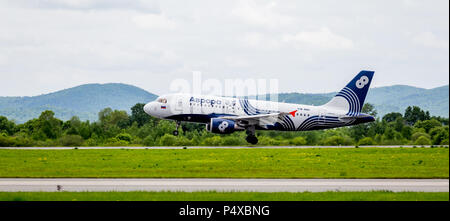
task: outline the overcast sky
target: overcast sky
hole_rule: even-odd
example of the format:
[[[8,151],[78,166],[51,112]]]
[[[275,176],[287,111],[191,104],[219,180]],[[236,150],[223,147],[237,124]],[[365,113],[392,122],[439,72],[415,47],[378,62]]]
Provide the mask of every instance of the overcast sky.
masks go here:
[[[166,0],[162,1],[116,0],[0,0],[0,96],[31,96],[55,91],[87,83],[102,83],[117,82],[135,85],[156,94],[168,93],[171,80],[178,78],[191,79],[193,71],[201,71],[204,79],[211,78],[223,79],[236,78],[278,78],[280,92],[299,92],[306,93],[329,92],[339,90],[362,69],[376,70],[372,87],[402,84],[428,88],[449,84],[449,0],[418,1],[414,0],[380,1],[334,1],[293,1],[218,1],[202,0],[198,1]]]

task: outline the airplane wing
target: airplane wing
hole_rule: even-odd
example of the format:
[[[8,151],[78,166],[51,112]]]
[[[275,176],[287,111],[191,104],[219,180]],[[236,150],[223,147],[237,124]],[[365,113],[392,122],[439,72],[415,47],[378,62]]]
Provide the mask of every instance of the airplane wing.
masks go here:
[[[276,122],[280,122],[284,116],[288,115],[291,113],[286,113],[282,112],[282,113],[259,114],[258,115],[238,116],[227,116],[219,117],[223,119],[233,120],[242,126],[246,126],[257,125],[261,126],[272,125],[276,123]]]

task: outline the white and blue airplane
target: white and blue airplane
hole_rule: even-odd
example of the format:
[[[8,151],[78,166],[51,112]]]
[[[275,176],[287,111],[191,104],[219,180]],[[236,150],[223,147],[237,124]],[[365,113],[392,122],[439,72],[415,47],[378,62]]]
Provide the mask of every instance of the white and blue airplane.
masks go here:
[[[363,70],[326,104],[319,106],[315,106],[287,103],[283,103],[261,100],[253,100],[242,98],[223,97],[202,95],[182,94],[174,94],[162,95],[155,100],[145,105],[144,110],[147,114],[159,118],[172,120],[176,121],[177,128],[172,134],[177,135],[179,126],[182,121],[206,124],[206,130],[213,133],[226,134],[245,129],[247,134],[246,141],[255,145],[258,141],[254,130],[304,131],[333,128],[353,125],[375,121],[374,117],[361,112],[374,72]]]

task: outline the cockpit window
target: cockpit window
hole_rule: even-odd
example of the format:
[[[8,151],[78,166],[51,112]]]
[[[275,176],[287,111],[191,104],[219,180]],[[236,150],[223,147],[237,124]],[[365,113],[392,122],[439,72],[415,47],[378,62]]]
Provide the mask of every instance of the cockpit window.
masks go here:
[[[162,103],[167,103],[167,99],[163,98],[159,98],[158,97],[157,102]]]

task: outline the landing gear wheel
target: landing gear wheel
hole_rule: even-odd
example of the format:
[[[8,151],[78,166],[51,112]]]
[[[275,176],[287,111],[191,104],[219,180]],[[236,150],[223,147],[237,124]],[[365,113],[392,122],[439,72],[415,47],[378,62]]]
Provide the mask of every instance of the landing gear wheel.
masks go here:
[[[255,135],[255,126],[251,126],[251,127],[246,128],[246,135],[247,133],[246,141],[249,143],[254,145],[258,143],[258,140],[256,136]]]
[[[246,141],[249,143],[254,145],[258,143],[258,140],[256,136],[254,136],[250,135],[246,137]]]
[[[173,131],[173,135],[176,136],[178,136],[179,132],[178,133],[178,129],[181,123],[180,121],[176,121],[176,130]]]

